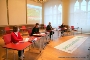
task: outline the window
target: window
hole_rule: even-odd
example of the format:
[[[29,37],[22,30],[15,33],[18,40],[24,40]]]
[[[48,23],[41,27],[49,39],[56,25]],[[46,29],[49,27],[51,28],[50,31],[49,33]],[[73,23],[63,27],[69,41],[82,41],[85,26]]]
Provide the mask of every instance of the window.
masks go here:
[[[88,3],[88,10],[90,13],[90,0]]]
[[[87,1],[83,0],[81,4],[81,11],[86,11],[86,2]]]
[[[47,3],[45,3],[44,8],[45,9],[44,14],[45,18],[44,16],[44,24],[47,25],[48,25],[49,22],[51,22],[52,27],[57,28],[58,28],[58,26],[62,24],[62,7],[61,3],[57,3],[61,1],[59,0],[53,0]],[[51,3],[53,4],[50,4]]]
[[[69,20],[70,23],[69,24],[71,27],[72,25],[76,27],[79,27],[79,30],[80,32],[82,27],[83,33],[90,32],[90,1],[88,0],[72,0],[74,1],[70,0],[71,1],[70,4],[70,13],[69,17],[70,15]],[[73,4],[73,2],[74,2],[74,3]],[[72,5],[72,6],[71,7],[71,5]]]
[[[79,8],[79,2],[77,0],[74,7],[74,12],[78,12]]]

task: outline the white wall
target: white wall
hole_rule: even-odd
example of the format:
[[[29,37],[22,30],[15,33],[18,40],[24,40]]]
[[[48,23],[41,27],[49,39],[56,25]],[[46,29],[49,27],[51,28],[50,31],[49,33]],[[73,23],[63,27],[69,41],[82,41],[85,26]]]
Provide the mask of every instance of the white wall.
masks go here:
[[[9,25],[15,25],[26,24],[26,0],[8,0],[8,4],[9,14]]]
[[[26,16],[27,11],[25,10],[27,10],[27,4],[32,4],[32,5],[41,6],[43,5],[41,4],[40,3],[28,0],[14,0],[8,0],[8,15],[7,13],[7,9],[6,0],[0,0],[0,26],[3,25],[18,25],[27,24],[27,23],[30,24],[30,23],[28,23],[27,19],[27,14]],[[27,3],[26,5],[26,1],[27,1]],[[8,18],[6,17],[9,16]],[[8,21],[8,19],[9,19],[9,20]],[[33,23],[31,23],[31,24],[32,24]]]
[[[0,0],[0,25],[8,25],[7,16],[7,9],[6,4],[6,0]]]

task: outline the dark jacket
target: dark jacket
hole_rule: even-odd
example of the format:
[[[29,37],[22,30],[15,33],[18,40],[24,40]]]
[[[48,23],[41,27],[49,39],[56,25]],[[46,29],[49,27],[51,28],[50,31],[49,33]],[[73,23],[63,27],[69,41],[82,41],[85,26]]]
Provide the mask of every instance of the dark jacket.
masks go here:
[[[60,28],[61,28],[61,32],[62,31],[66,30],[64,29],[65,25],[62,24]]]
[[[52,30],[52,26],[51,25],[47,25],[46,30]]]
[[[61,27],[62,28],[66,27],[62,24]]]
[[[31,36],[34,34],[39,33],[39,28],[34,27],[32,30]]]

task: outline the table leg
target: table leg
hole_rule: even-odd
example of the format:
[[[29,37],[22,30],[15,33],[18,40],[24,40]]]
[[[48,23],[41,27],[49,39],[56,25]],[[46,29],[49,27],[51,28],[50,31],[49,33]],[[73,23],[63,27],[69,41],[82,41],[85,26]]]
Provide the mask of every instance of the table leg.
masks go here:
[[[48,35],[44,36],[44,49],[47,44],[47,36]]]
[[[58,38],[59,36],[59,29],[58,31]]]
[[[4,60],[8,60],[8,49],[6,47],[6,59]]]
[[[39,47],[40,45],[39,49],[41,54],[41,38],[39,41],[40,43]]]
[[[44,43],[44,36],[42,37],[43,39],[43,43],[42,41],[43,45],[43,50],[45,46]]]
[[[53,30],[52,32],[52,41],[53,39]]]
[[[50,38],[50,34],[49,32],[48,39],[49,37],[49,43],[51,39]]]
[[[47,38],[48,42],[50,42],[50,35],[49,37],[50,33],[48,33]]]
[[[48,34],[45,36],[46,40],[46,44],[48,44],[49,43],[48,38]]]

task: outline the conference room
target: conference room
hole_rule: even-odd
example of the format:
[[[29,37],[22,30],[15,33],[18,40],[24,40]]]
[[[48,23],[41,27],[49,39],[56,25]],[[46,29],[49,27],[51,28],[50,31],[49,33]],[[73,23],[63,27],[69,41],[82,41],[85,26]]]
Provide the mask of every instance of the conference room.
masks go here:
[[[90,23],[90,0],[0,0],[0,60],[90,60]]]

